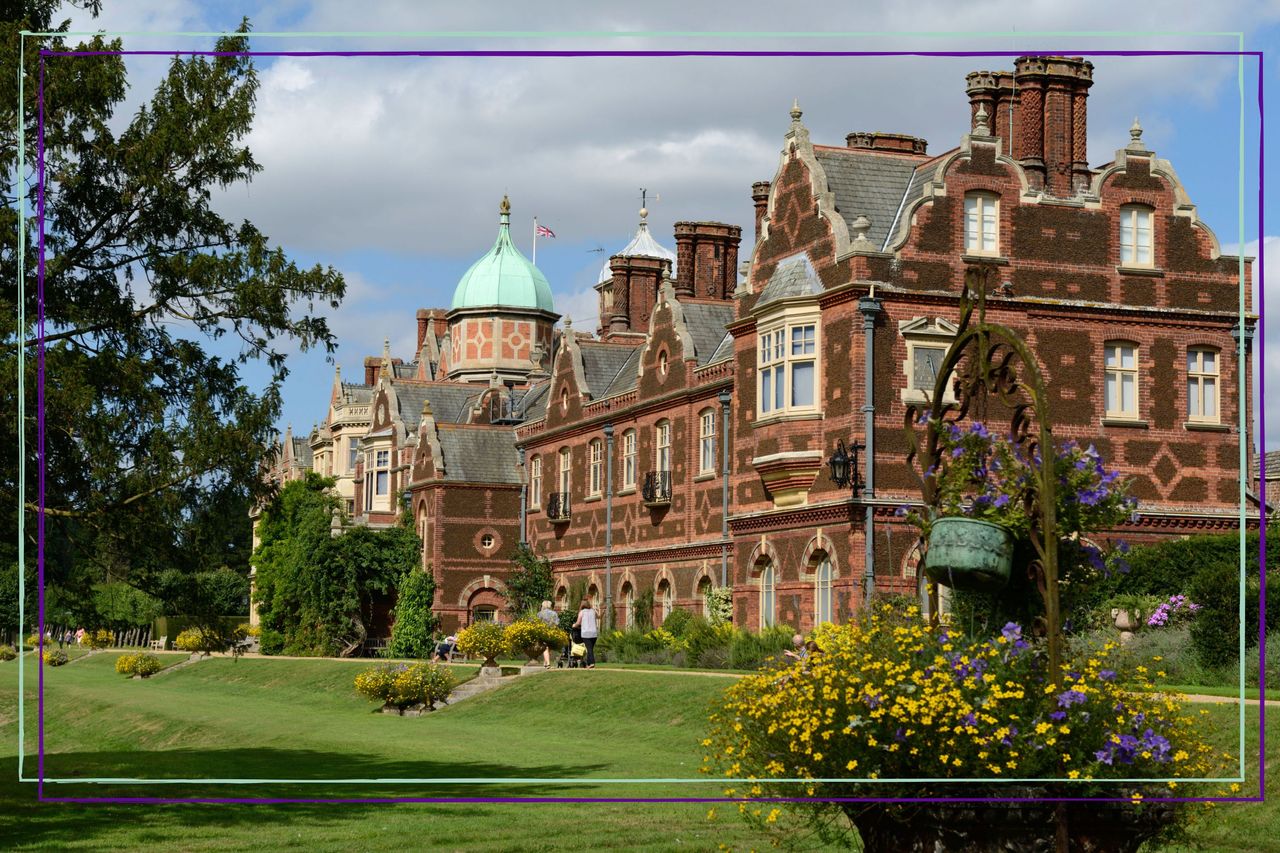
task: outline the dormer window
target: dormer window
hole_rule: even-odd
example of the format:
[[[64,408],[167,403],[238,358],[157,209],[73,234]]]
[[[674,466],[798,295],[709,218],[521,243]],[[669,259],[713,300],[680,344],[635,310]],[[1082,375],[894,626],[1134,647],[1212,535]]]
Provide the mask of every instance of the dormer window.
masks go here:
[[[999,198],[996,194],[981,192],[966,193],[964,200],[965,215],[964,222],[964,240],[965,252],[970,255],[999,256],[998,224],[999,220]]]

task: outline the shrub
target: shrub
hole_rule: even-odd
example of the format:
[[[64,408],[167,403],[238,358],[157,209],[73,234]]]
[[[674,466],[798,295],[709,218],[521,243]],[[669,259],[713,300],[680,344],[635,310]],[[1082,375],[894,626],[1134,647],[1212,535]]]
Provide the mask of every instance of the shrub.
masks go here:
[[[1224,559],[1201,570],[1192,581],[1186,594],[1202,606],[1191,624],[1191,637],[1201,661],[1207,666],[1235,665],[1239,658],[1239,569],[1237,552],[1230,560]],[[1260,581],[1255,569],[1245,578],[1245,622],[1244,631],[1246,649],[1256,646],[1259,632],[1258,607]],[[1274,608],[1267,615],[1266,628],[1268,632],[1280,628],[1280,608]],[[1268,583],[1274,588],[1280,588],[1280,570],[1268,573]]]
[[[98,650],[110,647],[114,641],[114,636],[111,631],[104,629],[93,631],[86,631],[83,641],[83,645],[92,650]]]
[[[158,657],[149,653],[139,653],[131,655],[122,655],[115,661],[115,672],[124,675],[136,675],[146,678],[160,671],[164,667]]]
[[[505,627],[503,634],[506,647],[513,652],[527,653],[533,651],[534,655],[539,654],[546,648],[562,648],[569,643],[569,635],[560,629],[551,627],[537,619],[520,619]]]
[[[458,633],[457,647],[465,656],[482,658],[487,665],[494,661],[497,657],[507,651],[503,627],[495,622],[480,621],[464,629]]]
[[[277,655],[282,653],[285,645],[285,639],[283,633],[267,628],[261,628],[259,636],[260,646],[259,644],[260,652],[264,655]]]
[[[728,666],[730,646],[737,632],[731,624],[723,622],[714,625],[701,617],[695,617],[690,622],[683,639],[687,652],[690,667],[722,668]],[[713,649],[719,650],[716,654],[711,654]]]
[[[712,587],[705,596],[706,603],[710,621],[714,624],[731,623],[733,610],[732,586]]]
[[[65,651],[61,649],[53,649],[45,652],[43,656],[43,660],[46,665],[53,667],[64,665],[69,662],[69,657]]]
[[[655,594],[651,587],[640,592],[634,599],[632,605],[633,622],[636,627],[644,629],[651,628],[653,623],[653,614],[655,603]]]
[[[694,617],[694,613],[682,608],[674,608],[665,617],[661,627],[677,637],[682,637],[690,622]]]
[[[237,627],[237,632],[247,638],[260,638],[261,634],[261,627],[257,625],[253,625],[249,623],[242,623]]]
[[[357,675],[355,679],[355,688],[362,696],[401,708],[421,703],[431,709],[436,702],[446,699],[452,690],[455,683],[452,673],[447,668],[431,663],[386,665],[369,669]]]
[[[179,650],[207,654],[224,649],[228,644],[227,640],[217,631],[209,627],[192,627],[180,632],[173,642],[174,647]]]
[[[790,626],[780,625],[766,629],[758,635],[744,630],[736,633],[729,647],[728,667],[740,669],[754,669],[777,657],[792,646],[791,639],[795,632]]]
[[[13,646],[7,645],[0,645],[0,661],[8,661],[13,660],[18,656]]]
[[[429,658],[434,650],[432,638],[438,624],[438,618],[432,609],[435,592],[435,583],[433,575],[415,567],[403,576],[398,583],[391,642],[388,647],[389,653],[394,657]]]

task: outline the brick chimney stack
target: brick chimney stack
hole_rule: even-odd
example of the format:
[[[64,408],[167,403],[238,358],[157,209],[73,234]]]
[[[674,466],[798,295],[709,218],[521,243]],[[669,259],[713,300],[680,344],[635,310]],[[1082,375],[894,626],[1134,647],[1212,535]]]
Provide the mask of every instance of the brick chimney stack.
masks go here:
[[[771,186],[771,181],[759,181],[752,184],[752,193],[751,197],[754,205],[755,221],[755,243],[759,242],[761,238],[762,223],[767,211],[768,198]]]
[[[1004,152],[1019,161],[1027,172],[1030,185],[1057,197],[1068,197],[1088,186],[1090,178],[1087,155],[1087,95],[1092,83],[1093,64],[1080,57],[1048,56],[1023,56],[1014,61],[1014,73],[979,71],[966,76],[966,88],[975,127],[979,106],[985,106],[992,135],[1002,139]]]
[[[717,222],[678,222],[674,225],[677,256],[676,284],[675,289],[677,295],[730,300],[737,285],[737,266],[741,227]],[[762,210],[757,201],[757,220],[762,216]]]

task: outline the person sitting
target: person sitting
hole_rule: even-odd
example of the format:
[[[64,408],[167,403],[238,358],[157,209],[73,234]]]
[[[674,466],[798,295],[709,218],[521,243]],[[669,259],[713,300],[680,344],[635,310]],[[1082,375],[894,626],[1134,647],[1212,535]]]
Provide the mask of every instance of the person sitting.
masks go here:
[[[452,634],[447,636],[436,646],[435,653],[433,660],[436,662],[448,662],[449,658],[457,644],[457,636]]]
[[[792,637],[793,650],[785,650],[783,655],[798,660],[803,660],[809,655],[809,650],[802,635],[797,633]]]

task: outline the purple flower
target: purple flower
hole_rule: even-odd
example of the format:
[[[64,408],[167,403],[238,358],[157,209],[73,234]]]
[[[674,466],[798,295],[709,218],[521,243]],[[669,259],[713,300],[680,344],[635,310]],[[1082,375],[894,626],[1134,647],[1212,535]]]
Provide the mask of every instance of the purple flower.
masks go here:
[[[1049,714],[1049,718],[1056,721],[1061,721],[1065,719],[1067,715],[1065,711],[1054,711]]]
[[[1104,669],[1099,672],[1099,678],[1104,681],[1113,681],[1116,677],[1116,673],[1114,670]]]
[[[964,451],[963,447],[956,446],[952,451],[951,455],[953,459],[957,459],[963,455]]]
[[[1082,704],[1087,701],[1086,695],[1079,691],[1072,689],[1059,694],[1057,698],[1059,707],[1068,708],[1075,704]]]
[[[1001,508],[1005,507],[1009,502],[1009,496],[1005,494],[999,494],[994,501],[994,506]]]
[[[1006,640],[1012,641],[1018,639],[1022,636],[1022,629],[1016,622],[1009,622],[1002,628],[1001,633]]]

